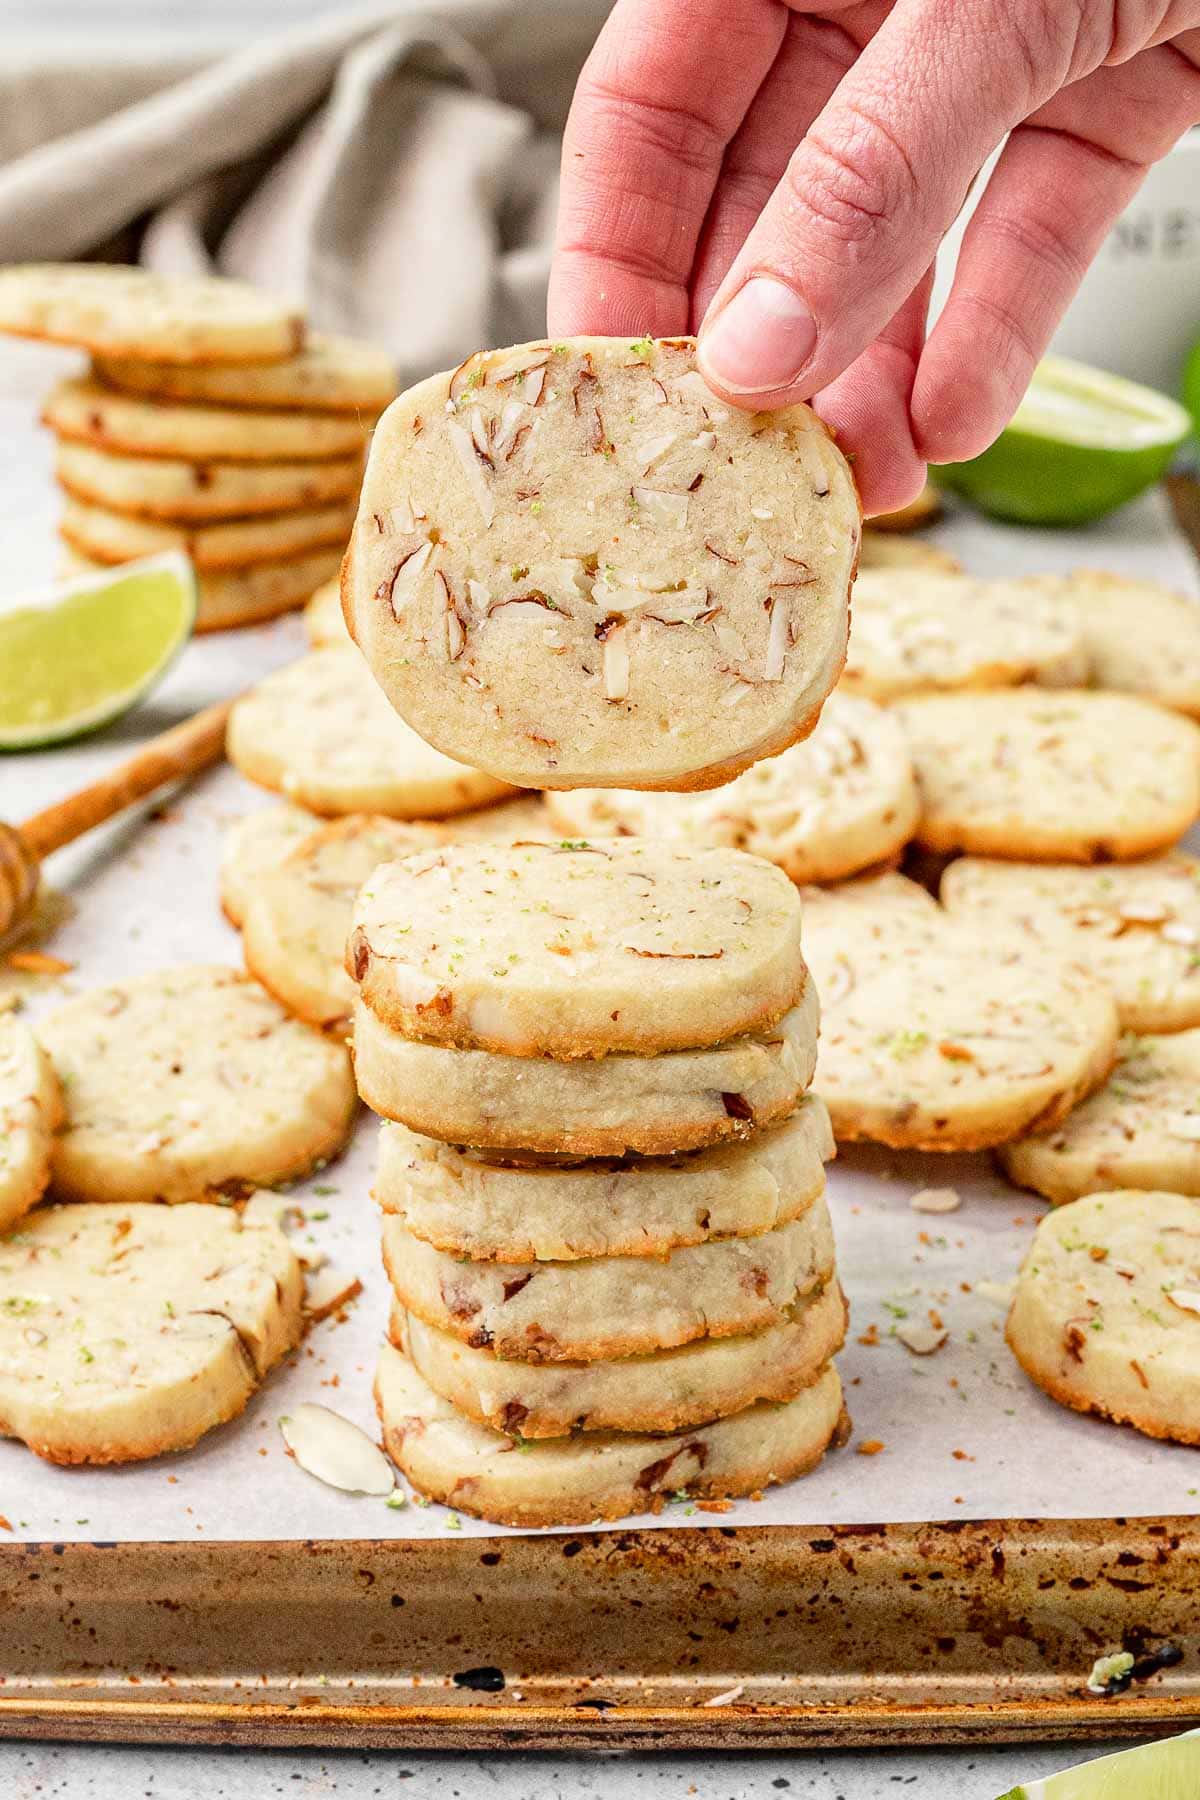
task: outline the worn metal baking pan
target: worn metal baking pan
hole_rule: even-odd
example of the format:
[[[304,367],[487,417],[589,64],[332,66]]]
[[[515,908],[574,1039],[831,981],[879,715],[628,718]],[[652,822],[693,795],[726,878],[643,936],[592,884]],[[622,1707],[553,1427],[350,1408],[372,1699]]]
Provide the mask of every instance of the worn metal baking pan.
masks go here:
[[[874,1527],[669,1530],[453,1541],[9,1545],[0,1550],[0,1735],[79,1739],[354,1746],[562,1749],[833,1746],[1157,1733],[1200,1722],[1200,1520],[1165,1518],[1044,1523],[1026,1521]],[[1145,1663],[1123,1695],[1099,1699],[1085,1687],[1096,1657],[1126,1647]]]

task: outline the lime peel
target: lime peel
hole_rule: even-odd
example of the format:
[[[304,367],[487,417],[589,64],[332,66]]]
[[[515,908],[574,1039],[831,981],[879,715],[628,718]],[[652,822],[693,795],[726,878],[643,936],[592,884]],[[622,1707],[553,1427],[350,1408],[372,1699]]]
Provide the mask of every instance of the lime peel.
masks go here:
[[[1135,1800],[1192,1800],[1200,1790],[1200,1731],[1193,1731],[1085,1763],[1061,1772],[1008,1790],[998,1800]]]

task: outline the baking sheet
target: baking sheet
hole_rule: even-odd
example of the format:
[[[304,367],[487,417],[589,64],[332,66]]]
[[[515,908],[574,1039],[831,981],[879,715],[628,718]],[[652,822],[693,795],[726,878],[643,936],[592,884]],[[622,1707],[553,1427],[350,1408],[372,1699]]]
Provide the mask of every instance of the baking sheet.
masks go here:
[[[1070,1414],[1042,1397],[1022,1376],[1003,1344],[1004,1287],[1013,1277],[1042,1204],[1004,1184],[985,1157],[904,1156],[865,1148],[846,1151],[829,1174],[842,1280],[852,1304],[851,1336],[840,1363],[855,1430],[850,1443],[805,1480],[732,1507],[721,1525],[828,1525],[1015,1517],[1066,1518],[1198,1513],[1200,1462],[1195,1452]],[[41,1464],[16,1443],[0,1443],[0,1508],[16,1539],[36,1541],[444,1537],[502,1534],[438,1506],[391,1509],[378,1500],[340,1495],[305,1476],[285,1453],[276,1420],[302,1399],[326,1403],[373,1430],[371,1380],[388,1306],[370,1187],[377,1124],[364,1113],[348,1154],[293,1195],[308,1216],[303,1236],[360,1276],[365,1288],[342,1322],[323,1322],[238,1420],[183,1456],[118,1470],[64,1470]],[[221,833],[231,820],[271,799],[224,767],[169,801],[62,853],[50,866],[51,880],[74,904],[48,947],[77,966],[66,979],[26,983],[30,1017],[82,988],[178,961],[240,960],[238,939],[216,906],[216,863]],[[198,639],[148,705],[95,740],[51,752],[0,761],[0,815],[15,820],[80,785],[147,735],[299,654],[304,639],[295,617],[259,630]],[[1088,533],[1034,533],[995,526],[963,513],[933,534],[978,573],[1020,573],[1090,564],[1164,580],[1196,594],[1196,566],[1157,495]],[[55,559],[48,445],[32,423],[38,393],[64,364],[58,355],[20,345],[0,359],[0,595],[49,576]],[[889,1332],[905,1316],[922,1319],[933,1307],[950,1330],[943,1350],[915,1358]],[[964,1205],[951,1215],[918,1215],[908,1205],[912,1192],[929,1185],[957,1187]],[[682,1502],[637,1522],[648,1527],[713,1525],[713,1516]]]

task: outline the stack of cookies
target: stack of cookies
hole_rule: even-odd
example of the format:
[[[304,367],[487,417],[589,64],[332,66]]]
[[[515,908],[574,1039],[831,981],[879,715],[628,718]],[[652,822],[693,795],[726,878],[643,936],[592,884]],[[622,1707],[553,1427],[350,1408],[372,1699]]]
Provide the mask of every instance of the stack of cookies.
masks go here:
[[[307,333],[303,319],[284,303],[234,281],[162,277],[137,268],[100,265],[34,265],[0,273],[0,329],[74,345],[91,352],[90,371],[57,385],[42,414],[58,441],[55,467],[65,500],[60,526],[70,569],[114,565],[171,549],[187,552],[198,576],[200,630],[254,623],[301,604],[336,571],[353,522],[367,439],[375,420],[396,392],[394,368],[384,352],[355,340]]]
[[[846,1428],[834,1357],[846,1322],[824,1189],[824,1164],[833,1148],[827,1112],[807,1091],[815,1064],[818,1002],[800,953],[800,899],[780,869],[736,851],[573,841],[434,846],[377,869],[359,896],[346,961],[357,987],[354,1048],[359,1093],[384,1120],[376,1193],[394,1304],[375,1389],[387,1448],[417,1489],[464,1511],[516,1526],[584,1523],[657,1509],[674,1496],[717,1504],[807,1472]]]

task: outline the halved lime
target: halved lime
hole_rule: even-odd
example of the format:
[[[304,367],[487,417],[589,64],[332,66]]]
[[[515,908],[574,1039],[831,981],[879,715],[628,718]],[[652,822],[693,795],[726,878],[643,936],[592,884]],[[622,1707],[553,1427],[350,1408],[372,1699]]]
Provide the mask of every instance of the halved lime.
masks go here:
[[[1012,421],[989,448],[973,460],[932,470],[935,479],[995,517],[1036,525],[1074,525],[1091,522],[1127,502],[1162,477],[1175,452],[1191,433],[1193,423],[1184,407],[1159,392],[1078,362],[1054,356],[1042,360]]]
[[[0,750],[11,751],[57,743],[101,727],[123,714],[157,684],[192,633],[197,607],[196,581],[189,558],[176,550],[108,570],[77,577],[46,591],[0,603]]]
[[[1200,1792],[1200,1732],[1192,1732],[1096,1760],[1010,1790],[999,1800],[1194,1800]]]
[[[1182,394],[1184,404],[1191,414],[1193,429],[1196,436],[1200,438],[1200,339],[1192,348],[1184,366]]]

